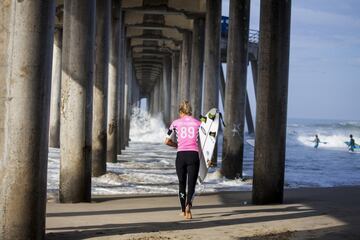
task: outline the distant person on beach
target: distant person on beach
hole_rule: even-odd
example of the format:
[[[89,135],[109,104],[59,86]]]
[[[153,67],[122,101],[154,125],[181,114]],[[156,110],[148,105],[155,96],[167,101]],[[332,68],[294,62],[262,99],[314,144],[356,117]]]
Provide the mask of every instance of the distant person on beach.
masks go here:
[[[315,144],[314,148],[318,148],[319,146],[320,140],[317,134],[316,133],[315,138],[313,141]]]
[[[177,148],[176,165],[176,171],[179,182],[179,198],[181,205],[182,214],[187,220],[192,218],[191,210],[192,206],[192,201],[195,195],[195,188],[198,175],[200,162],[198,152],[198,135],[201,122],[193,117],[192,116],[192,109],[190,103],[187,101],[183,101],[179,107],[179,114],[180,118],[174,120],[169,128],[165,141],[166,145]],[[187,186],[188,191],[186,194],[186,183],[188,180]],[[175,134],[176,138],[176,141],[172,139]]]
[[[352,134],[350,134],[350,139],[349,143],[348,147],[349,145],[349,150],[353,152],[354,152],[355,145],[356,147],[355,141]]]

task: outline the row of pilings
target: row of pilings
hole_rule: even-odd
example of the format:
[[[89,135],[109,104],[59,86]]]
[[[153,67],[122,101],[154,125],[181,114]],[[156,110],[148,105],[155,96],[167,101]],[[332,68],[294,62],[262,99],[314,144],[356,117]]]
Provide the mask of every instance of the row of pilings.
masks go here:
[[[61,202],[82,202],[91,200],[91,175],[100,175],[106,172],[106,161],[114,162],[129,141],[130,108],[143,97],[148,98],[148,109],[153,113],[163,112],[166,125],[177,116],[177,104],[186,98],[192,102],[195,116],[218,105],[221,74],[220,28],[221,0],[206,1],[206,17],[193,19],[193,31],[183,31],[180,51],[174,51],[159,62],[159,74],[150,73],[158,80],[148,89],[142,89],[136,71],[136,62],[146,58],[135,59],[130,40],[125,34],[124,13],[119,0],[64,0],[63,15],[57,8],[54,0],[44,1],[40,0],[26,1],[1,1],[0,56],[1,96],[0,111],[0,239],[45,239],[46,192],[50,110],[51,103],[50,146],[60,147],[61,155],[60,184],[59,198]],[[256,115],[256,139],[254,169],[253,202],[257,204],[279,203],[283,200],[289,55],[291,0],[261,0],[260,36],[258,60],[258,70],[253,71],[256,91],[257,110]],[[242,175],[242,163],[245,110],[248,103],[246,92],[246,76],[248,60],[248,41],[250,0],[230,0],[230,20],[226,61],[228,65],[224,90],[224,116],[225,120],[223,156],[223,174],[230,179]],[[61,18],[61,27],[55,24]]]

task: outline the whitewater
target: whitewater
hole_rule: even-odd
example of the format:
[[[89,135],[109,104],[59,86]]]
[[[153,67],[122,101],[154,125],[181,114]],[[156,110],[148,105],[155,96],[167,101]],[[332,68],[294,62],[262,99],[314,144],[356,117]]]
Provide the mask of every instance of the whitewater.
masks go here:
[[[285,188],[310,187],[332,187],[339,186],[360,185],[360,154],[349,153],[344,142],[349,140],[349,134],[353,134],[356,141],[360,143],[360,121],[315,120],[289,119],[287,127]],[[162,194],[177,194],[178,185],[175,169],[175,162],[176,150],[163,144],[166,131],[166,127],[162,121],[161,114],[153,116],[140,109],[136,108],[132,112],[130,134],[130,146],[119,155],[116,163],[107,163],[108,173],[100,177],[92,178],[92,194],[99,195],[110,195],[114,194],[127,195]],[[248,144],[244,144],[243,179],[229,180],[221,176],[222,134],[219,134],[218,166],[210,170],[204,184],[197,186],[197,194],[222,191],[249,191],[252,187],[254,148]],[[60,150],[55,148],[49,148],[48,175],[48,197],[57,197],[59,185]],[[319,148],[315,150],[313,141],[315,134],[318,134],[321,141],[328,144],[320,144]],[[253,139],[251,135],[245,134],[245,139]]]

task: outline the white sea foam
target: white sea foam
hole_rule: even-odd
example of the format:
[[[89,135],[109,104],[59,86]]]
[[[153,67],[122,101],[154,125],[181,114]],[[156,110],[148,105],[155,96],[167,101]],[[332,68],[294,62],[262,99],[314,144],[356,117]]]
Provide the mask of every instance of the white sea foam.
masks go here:
[[[130,125],[130,137],[132,141],[140,142],[159,143],[163,142],[166,133],[166,129],[164,124],[162,120],[162,114],[160,113],[153,116],[144,110],[139,108],[133,108],[132,113]]]
[[[349,154],[344,141],[348,141],[348,134],[352,133],[356,139],[360,139],[360,130],[353,126],[360,126],[357,122],[345,124],[330,123],[332,124],[295,122],[288,127],[286,158],[285,187],[327,187],[349,185],[360,185],[360,154]],[[131,139],[130,146],[119,155],[117,163],[107,163],[108,173],[100,177],[92,178],[92,194],[177,194],[178,188],[178,182],[175,169],[175,160],[176,150],[163,144],[165,127],[161,120],[161,116],[151,116],[145,112],[135,108],[131,124]],[[210,170],[204,184],[197,186],[197,193],[224,191],[238,191],[251,190],[252,184],[254,149],[248,144],[244,144],[244,151],[243,174],[247,180],[243,181],[241,179],[229,180],[223,177],[220,172],[221,162],[220,156],[218,160],[218,168]],[[58,192],[59,186],[60,151],[50,147],[49,152],[48,177],[48,193],[51,197]],[[314,149],[313,139],[316,133],[321,140],[329,143],[320,145],[319,149]],[[222,139],[218,139],[220,146]],[[341,126],[336,128],[332,126]],[[222,155],[220,151],[218,156]]]
[[[321,142],[325,142],[327,144],[321,144],[321,147],[324,148],[345,148],[346,146],[345,141],[349,141],[349,136],[343,135],[320,135],[319,133],[319,138]],[[315,143],[313,142],[314,138],[314,136],[312,135],[301,135],[297,137],[297,138],[299,142],[306,146],[313,147],[314,147]]]

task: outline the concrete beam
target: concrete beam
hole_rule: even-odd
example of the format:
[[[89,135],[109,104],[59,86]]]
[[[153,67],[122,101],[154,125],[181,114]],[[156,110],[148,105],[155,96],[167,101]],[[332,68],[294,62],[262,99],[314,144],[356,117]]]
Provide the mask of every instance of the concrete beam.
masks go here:
[[[145,34],[141,34],[143,35],[133,35],[127,36],[127,38],[132,39],[146,40],[151,41],[168,41],[172,42],[176,45],[177,45],[181,44],[181,40],[170,37],[168,37],[161,35]]]
[[[145,14],[160,15],[182,15],[190,19],[201,17],[204,17],[204,13],[200,12],[190,12],[169,7],[165,4],[161,5],[152,6],[138,7],[134,7],[124,8],[123,10],[126,12],[133,12]]]
[[[166,29],[175,30],[179,32],[180,33],[182,33],[186,31],[189,31],[189,29],[184,28],[173,25],[166,25],[154,23],[137,23],[135,24],[127,24],[126,26],[129,28],[141,29],[152,30],[162,30]]]
[[[162,64],[163,60],[162,62],[162,58],[150,58],[142,57],[144,58],[140,57],[137,57],[133,58],[133,63],[158,63]]]
[[[141,67],[139,68],[140,67],[136,68],[136,72],[143,72],[145,70],[146,72],[146,70],[157,73],[160,72],[162,72],[162,68],[145,67]]]
[[[145,50],[146,52],[146,50],[155,51],[171,53],[175,50],[168,47],[156,46],[137,45],[135,45],[130,47],[132,48],[134,53],[139,52],[141,52]],[[135,51],[138,50],[140,51]]]
[[[134,52],[133,55],[137,57],[146,56],[155,56],[162,57],[170,55],[171,54],[167,52],[151,51],[147,51],[145,52]]]
[[[136,63],[134,64],[135,68],[140,67],[146,66],[147,67],[153,67],[162,68],[162,64],[152,63],[154,64],[148,63]]]

